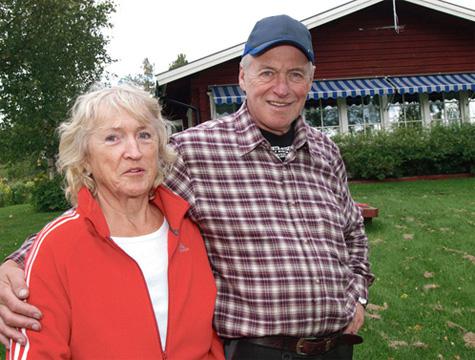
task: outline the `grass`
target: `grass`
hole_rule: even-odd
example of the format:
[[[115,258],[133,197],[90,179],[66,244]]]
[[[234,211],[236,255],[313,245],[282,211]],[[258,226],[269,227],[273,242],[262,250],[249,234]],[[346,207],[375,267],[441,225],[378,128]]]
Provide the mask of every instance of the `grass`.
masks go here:
[[[475,332],[475,178],[447,180],[367,184],[351,184],[352,196],[357,200],[380,208],[380,213],[366,229],[370,243],[370,259],[376,280],[370,291],[370,306],[362,334],[365,339],[365,344],[356,349],[356,359],[475,359],[475,348],[469,348],[464,341],[464,335]]]
[[[475,178],[446,180],[389,183],[351,184],[352,196],[357,200],[380,208],[380,213],[367,228],[371,249],[370,259],[376,280],[370,291],[370,303],[365,325],[361,332],[366,342],[355,349],[355,360],[458,359],[475,359],[475,349],[467,346],[463,336],[475,330]],[[27,235],[39,229],[56,214],[35,213],[27,204],[0,209],[0,256],[5,256],[18,247]],[[1,349],[0,357],[4,357]]]
[[[0,259],[3,259],[10,254],[20,246],[28,235],[38,231],[48,222],[60,213],[39,213],[35,212],[31,205],[24,204],[26,205],[17,205],[1,208],[0,209]]]

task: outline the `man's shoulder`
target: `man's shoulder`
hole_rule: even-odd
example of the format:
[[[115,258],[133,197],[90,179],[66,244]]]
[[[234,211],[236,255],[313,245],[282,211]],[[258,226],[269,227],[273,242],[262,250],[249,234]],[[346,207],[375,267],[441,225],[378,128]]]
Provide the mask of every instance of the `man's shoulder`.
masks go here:
[[[235,114],[225,116],[211,120],[209,120],[196,126],[189,128],[181,132],[171,135],[170,142],[174,145],[176,145],[193,141],[206,142],[210,141],[214,142],[217,138],[230,136],[231,134],[235,133],[235,122],[236,118]]]
[[[308,134],[308,140],[310,148],[316,149],[320,152],[325,153],[329,155],[333,155],[339,152],[338,146],[328,135],[321,131],[311,126],[307,125],[309,130],[307,134]]]

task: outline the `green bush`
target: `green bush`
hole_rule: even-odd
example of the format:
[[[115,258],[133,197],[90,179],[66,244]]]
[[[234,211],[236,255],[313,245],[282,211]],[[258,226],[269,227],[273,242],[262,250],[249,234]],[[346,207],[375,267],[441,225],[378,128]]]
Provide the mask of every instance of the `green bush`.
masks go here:
[[[12,195],[12,204],[14,205],[18,204],[22,204],[31,202],[33,187],[34,189],[34,182],[32,181],[17,181],[11,185]]]
[[[437,125],[427,129],[413,128],[399,128],[389,132],[383,131],[364,134],[352,134],[335,136],[334,140],[339,146],[348,171],[349,178],[358,179],[379,179],[422,175],[445,174],[464,172],[475,172],[475,124],[464,124],[447,126]]]
[[[70,208],[70,205],[65,198],[62,188],[62,178],[58,176],[51,180],[43,176],[35,179],[32,195],[32,203],[36,210],[41,212],[52,211],[61,211]]]
[[[12,190],[11,188],[4,178],[0,178],[0,207],[2,207],[7,206],[12,204]]]
[[[0,178],[0,207],[27,203],[31,201],[32,193],[34,184],[33,181],[21,180],[15,182],[10,184],[5,178]]]

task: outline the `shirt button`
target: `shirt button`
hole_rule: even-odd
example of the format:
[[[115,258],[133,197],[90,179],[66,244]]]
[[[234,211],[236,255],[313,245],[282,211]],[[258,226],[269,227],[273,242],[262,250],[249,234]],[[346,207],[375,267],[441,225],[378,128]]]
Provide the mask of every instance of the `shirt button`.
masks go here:
[[[320,279],[316,278],[314,278],[315,283],[319,284],[320,283]]]

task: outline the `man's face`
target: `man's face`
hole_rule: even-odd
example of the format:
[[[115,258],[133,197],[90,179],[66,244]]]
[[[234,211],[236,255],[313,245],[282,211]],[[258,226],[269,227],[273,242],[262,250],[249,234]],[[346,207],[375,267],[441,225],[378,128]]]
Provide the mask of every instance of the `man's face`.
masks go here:
[[[300,114],[304,106],[307,94],[310,89],[313,78],[313,66],[309,66],[309,61],[301,51],[291,45],[281,45],[273,48],[257,57],[251,58],[251,62],[246,66],[240,68],[239,79],[240,86],[246,94],[247,104],[250,112],[258,127],[278,135],[286,133],[289,129],[291,124]]]

